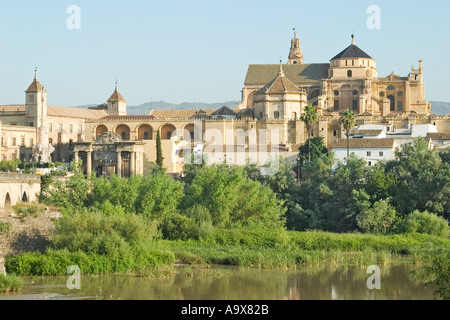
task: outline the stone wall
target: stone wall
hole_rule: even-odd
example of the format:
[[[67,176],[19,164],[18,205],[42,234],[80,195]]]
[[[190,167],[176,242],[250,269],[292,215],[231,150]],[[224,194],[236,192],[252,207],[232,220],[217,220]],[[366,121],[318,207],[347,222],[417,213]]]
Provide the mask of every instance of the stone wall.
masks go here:
[[[50,236],[54,228],[54,219],[60,218],[60,213],[48,211],[37,217],[33,217],[29,216],[22,219],[14,214],[12,210],[10,211],[3,210],[0,214],[0,222],[10,222],[12,225],[12,230],[8,233],[0,233],[0,252],[2,252],[4,256],[15,255],[26,252],[42,252],[50,245]]]

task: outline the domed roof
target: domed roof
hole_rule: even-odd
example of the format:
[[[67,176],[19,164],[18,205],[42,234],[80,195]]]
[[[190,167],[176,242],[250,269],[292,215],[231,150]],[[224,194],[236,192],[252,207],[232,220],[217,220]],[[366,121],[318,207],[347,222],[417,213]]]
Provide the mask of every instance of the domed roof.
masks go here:
[[[347,59],[355,59],[359,58],[372,59],[372,57],[370,56],[362,50],[357,46],[355,44],[354,39],[354,35],[352,35],[352,44],[337,55],[330,60]]]

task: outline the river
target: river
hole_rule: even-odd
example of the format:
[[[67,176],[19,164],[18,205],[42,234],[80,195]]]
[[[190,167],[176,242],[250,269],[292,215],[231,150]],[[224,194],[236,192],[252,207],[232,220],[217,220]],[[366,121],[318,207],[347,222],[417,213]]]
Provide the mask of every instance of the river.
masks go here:
[[[129,275],[100,275],[92,276],[82,275],[80,279],[81,289],[69,290],[66,284],[68,277],[25,277],[22,291],[18,293],[0,293],[0,300],[96,300],[210,300],[430,300],[434,299],[434,288],[428,287],[418,277],[411,274],[418,267],[409,265],[397,265],[395,266],[380,266],[380,289],[367,289],[367,279],[372,275],[365,272],[367,268],[357,267],[303,267],[296,270],[272,270],[244,269],[226,266],[213,266],[209,269],[194,267],[177,267],[177,274],[164,278],[146,278]]]

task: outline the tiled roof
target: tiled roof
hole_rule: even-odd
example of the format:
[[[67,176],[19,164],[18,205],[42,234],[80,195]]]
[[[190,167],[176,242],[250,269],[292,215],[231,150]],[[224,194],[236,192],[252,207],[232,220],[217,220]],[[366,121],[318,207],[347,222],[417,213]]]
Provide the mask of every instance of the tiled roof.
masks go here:
[[[151,120],[155,119],[155,117],[150,115],[126,115],[122,116],[107,116],[100,119],[100,120],[105,121],[130,121]]]
[[[214,116],[219,115],[232,116],[236,116],[236,112],[235,112],[228,107],[227,106],[223,106],[223,107],[215,111],[210,115]]]
[[[4,106],[0,106],[0,112],[25,112],[25,105],[2,105]]]
[[[153,110],[149,113],[156,118],[165,119],[165,118],[182,119],[186,119],[190,118],[196,114],[199,110],[197,109],[179,109],[175,110]],[[210,115],[216,111],[218,110],[216,109],[203,109],[204,112],[208,115]],[[239,109],[234,109],[236,110],[231,109],[232,111],[236,113],[240,111]]]
[[[108,98],[108,102],[126,102],[126,101],[123,97],[119,92],[117,89],[116,89],[109,99]]]
[[[439,133],[428,133],[427,135],[427,139],[438,140],[450,140],[450,132],[441,132]]]
[[[26,91],[27,92],[35,92],[42,91],[42,90],[44,87],[37,79],[36,77]]]
[[[280,73],[277,77],[270,82],[257,92],[258,93],[267,93],[271,94],[286,93],[300,93],[300,91],[298,87],[283,74],[285,73]]]
[[[330,66],[329,64],[293,64],[291,65],[282,65],[285,76],[296,85],[319,83],[320,80],[328,78],[328,70]],[[245,81],[245,85],[247,86],[251,85],[264,86],[277,77],[280,68],[279,65],[273,64],[271,65],[250,65],[248,69]]]
[[[363,134],[365,136],[378,136],[383,133],[383,130],[370,129],[368,130],[356,130],[352,133],[357,134]]]
[[[366,139],[362,138],[364,139],[349,139],[349,142],[350,148],[393,148],[394,146],[394,139],[387,138],[385,139]],[[347,148],[347,139],[338,139],[336,142],[332,143],[331,147],[334,148]]]
[[[361,58],[372,59],[372,57],[371,57],[357,46],[353,44],[352,44],[330,60],[344,59]]]
[[[246,109],[241,110],[237,115],[238,118],[249,117],[254,118],[254,109],[250,108],[246,108]]]
[[[97,110],[77,108],[66,107],[52,106],[48,106],[47,111],[48,116],[63,117],[73,118],[90,119],[99,119],[108,116],[107,112],[103,110]]]
[[[98,110],[78,108],[65,107],[55,106],[47,106],[47,112],[48,116],[63,117],[77,118],[86,119],[97,119],[102,118],[108,116],[107,112],[103,110]],[[0,106],[0,112],[25,112],[25,105],[7,105],[5,106]]]

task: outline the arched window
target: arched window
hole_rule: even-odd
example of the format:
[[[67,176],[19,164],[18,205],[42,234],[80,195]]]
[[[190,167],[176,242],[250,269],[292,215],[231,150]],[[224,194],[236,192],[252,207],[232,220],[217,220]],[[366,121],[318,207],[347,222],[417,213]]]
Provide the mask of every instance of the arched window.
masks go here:
[[[274,119],[279,119],[280,115],[281,114],[277,111],[275,111],[274,114]]]
[[[395,111],[395,96],[393,95],[389,95],[388,98],[390,101],[390,111]]]
[[[348,70],[347,75],[348,78],[351,78],[352,76],[352,71],[350,70]]]

